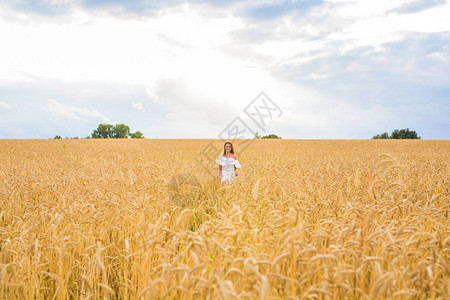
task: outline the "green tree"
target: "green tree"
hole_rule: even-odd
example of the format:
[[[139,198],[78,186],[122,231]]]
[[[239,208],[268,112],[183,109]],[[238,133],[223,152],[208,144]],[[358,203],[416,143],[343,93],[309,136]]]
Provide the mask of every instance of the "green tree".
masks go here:
[[[135,131],[137,132],[131,134],[131,138],[145,138],[142,132],[139,131]]]
[[[377,135],[372,138],[373,139],[389,139],[389,134],[386,132],[382,133],[381,135]]]
[[[254,136],[254,139],[281,139],[281,137],[274,134],[271,134],[264,136],[259,135],[257,131]]]
[[[395,129],[392,133],[391,132],[390,139],[421,139],[421,137],[417,135],[416,131],[410,131],[408,127],[407,129],[400,129],[402,130]]]
[[[405,129],[395,129],[390,135],[386,132],[385,132],[380,135],[373,136],[372,139],[421,139],[420,135],[419,137],[416,131],[412,131],[407,128]]]
[[[274,134],[271,134],[261,137],[263,139],[281,139],[281,137]]]
[[[91,135],[92,138],[126,138],[130,137],[135,138],[144,138],[143,133],[139,131],[138,131],[134,133],[130,133],[130,129],[128,125],[122,124],[118,124],[114,125],[108,124],[102,123],[104,124],[99,124],[97,129],[93,130],[92,134]],[[89,138],[89,135],[88,137],[85,138]]]
[[[128,138],[128,137],[130,134],[130,127],[124,124],[116,124],[113,129],[113,138]]]
[[[61,139],[63,138],[59,135],[55,135],[54,139]]]
[[[92,138],[113,138],[114,126],[110,124],[108,124],[102,123],[104,124],[99,124],[97,129],[94,130],[92,134]]]
[[[391,139],[400,139],[400,131],[397,129],[393,131],[390,136]]]

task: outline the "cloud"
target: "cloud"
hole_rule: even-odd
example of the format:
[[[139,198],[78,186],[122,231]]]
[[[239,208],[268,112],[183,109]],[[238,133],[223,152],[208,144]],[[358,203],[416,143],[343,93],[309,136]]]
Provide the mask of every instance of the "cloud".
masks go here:
[[[254,44],[252,45],[263,43],[273,37],[273,28],[268,30],[264,28],[258,27],[248,26],[247,28],[243,29],[236,30],[229,33],[229,36],[233,42],[238,45],[247,44]]]
[[[432,8],[445,4],[446,0],[416,0],[414,1],[409,1],[406,3],[397,8],[393,9],[392,12],[403,13],[415,13]]]
[[[209,0],[135,0],[131,1],[115,0],[11,0],[3,5],[15,11],[36,16],[47,17],[58,17],[68,15],[79,9],[92,14],[112,15],[119,18],[148,17],[159,17],[164,10],[178,10],[179,7],[188,5],[200,7],[211,12],[214,10],[216,14],[225,7],[229,6],[240,1],[236,0],[221,1],[215,3]]]
[[[271,1],[253,2],[245,7],[237,10],[237,14],[242,17],[247,18],[254,21],[265,21],[270,20],[288,15],[294,15],[298,16],[306,13],[312,8],[323,4],[323,0],[299,0],[295,1],[279,1],[275,2]],[[252,3],[259,3],[255,4]]]
[[[78,121],[87,122],[90,120],[100,120],[106,122],[110,122],[110,120],[99,112],[95,110],[90,110],[86,108],[81,108],[73,106],[65,105],[53,99],[48,99],[45,110],[48,113],[54,118],[59,120],[70,121],[70,120],[74,121]]]
[[[171,46],[179,47],[184,48],[192,48],[192,46],[174,39],[164,34],[159,34],[155,35],[159,38],[159,40]]]
[[[368,138],[383,131],[391,131],[397,128],[411,128],[418,131],[425,138],[444,138],[449,136],[445,129],[450,127],[450,121],[444,116],[450,112],[448,103],[450,79],[446,74],[450,74],[450,32],[430,33],[403,32],[400,40],[384,43],[377,47],[365,46],[355,47],[346,51],[332,50],[345,48],[346,41],[337,41],[326,43],[315,52],[305,52],[295,57],[272,58],[267,55],[268,66],[275,78],[281,78],[295,85],[302,84],[321,93],[322,98],[310,102],[300,101],[289,108],[293,117],[285,119],[288,125],[279,127],[280,132],[287,132],[286,137],[325,138]],[[271,59],[277,59],[277,63],[270,63]]]
[[[119,12],[132,13],[142,15],[149,15],[154,13],[161,9],[179,4],[183,2],[179,0],[150,0],[152,1],[140,0],[127,1],[119,0],[81,0],[81,6],[88,9],[95,9]]]
[[[9,109],[13,106],[12,105],[8,103],[1,101],[0,102],[0,108]]]
[[[62,16],[68,14],[71,10],[76,0],[36,0],[38,1],[30,0],[10,0],[6,3],[2,3],[3,8],[9,8],[15,11],[23,13],[28,13],[36,15],[45,17],[49,17]]]
[[[145,110],[145,109],[142,102],[132,102],[132,107],[137,110],[140,111]]]
[[[247,2],[251,2],[253,1],[232,0],[222,1],[200,0],[135,0],[131,1],[115,0],[79,0],[81,7],[88,10],[99,10],[105,12],[112,13],[116,16],[132,15],[139,16],[147,16],[156,17],[160,16],[162,11],[169,10],[177,11],[181,7],[189,6],[209,12],[209,16],[218,14],[221,15],[225,14],[224,9],[234,5],[237,3]]]
[[[450,70],[450,60],[444,58],[450,57],[450,50],[448,46],[450,42],[450,32],[429,34],[421,33],[404,33],[401,40],[382,44],[379,48],[367,46],[355,48],[344,52],[332,52],[332,49],[338,49],[344,46],[344,42],[327,45],[322,51],[326,54],[305,62],[294,63],[290,61],[282,62],[273,68],[275,72],[280,71],[284,73],[279,75],[289,77],[293,80],[307,80],[314,79],[311,74],[328,74],[325,78],[329,79],[328,83],[333,82],[346,82],[355,84],[356,89],[359,83],[376,84],[377,89],[384,90],[385,83],[389,87],[410,82],[415,86],[438,85],[442,87],[450,85],[450,80],[446,75]],[[325,84],[327,81],[316,81],[320,84]],[[332,89],[336,85],[327,85]]]
[[[176,116],[176,119],[182,120],[185,125],[190,124],[197,126],[200,124],[211,124],[217,126],[224,125],[232,119],[236,113],[236,111],[231,103],[226,103],[215,101],[213,97],[203,94],[202,91],[196,89],[181,79],[167,78],[160,78],[149,88],[147,88],[147,95],[151,101],[162,106],[166,109],[168,116],[172,117]],[[194,119],[196,121],[191,123]]]

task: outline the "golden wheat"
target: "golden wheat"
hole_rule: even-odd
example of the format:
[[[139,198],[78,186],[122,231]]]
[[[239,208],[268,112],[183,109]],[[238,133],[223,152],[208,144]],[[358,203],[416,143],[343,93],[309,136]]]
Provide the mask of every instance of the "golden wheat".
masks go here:
[[[0,299],[309,299],[379,299],[448,299],[450,295],[450,218],[450,141],[399,140],[337,141],[301,140],[255,140],[238,158],[243,167],[238,178],[231,187],[222,187],[214,176],[217,172],[217,166],[200,166],[196,159],[210,140],[2,140],[0,144]],[[214,146],[222,149],[222,141],[214,140]]]

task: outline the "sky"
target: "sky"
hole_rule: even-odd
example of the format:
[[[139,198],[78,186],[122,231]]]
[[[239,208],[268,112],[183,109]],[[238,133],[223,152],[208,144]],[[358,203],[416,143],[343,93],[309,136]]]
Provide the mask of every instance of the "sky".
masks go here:
[[[366,139],[380,133],[406,128],[416,131],[424,139],[450,139],[450,17],[450,0],[303,0],[295,1],[267,0],[219,1],[197,0],[142,0],[130,1],[108,0],[0,0],[0,139],[46,139],[59,135],[63,137],[87,137],[101,123],[129,125],[131,132],[142,131],[146,138],[219,138],[232,127],[237,117],[248,129],[245,134],[276,134],[285,139]],[[266,110],[264,126],[260,127],[247,113],[249,106],[264,112],[261,100],[278,107],[277,115]]]

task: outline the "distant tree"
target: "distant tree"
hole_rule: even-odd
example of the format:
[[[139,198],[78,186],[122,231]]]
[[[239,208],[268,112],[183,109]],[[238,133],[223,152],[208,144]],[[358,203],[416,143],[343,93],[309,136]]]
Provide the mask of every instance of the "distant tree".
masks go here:
[[[274,134],[271,134],[264,136],[259,135],[257,131],[254,136],[254,139],[281,139],[281,137]]]
[[[389,139],[389,134],[386,132],[382,133],[381,135],[377,135],[372,138],[373,139]]]
[[[108,124],[102,123],[104,124],[99,124],[97,129],[94,130],[92,134],[91,133],[92,138],[113,138],[113,134],[114,126],[110,124]]]
[[[97,129],[93,130],[92,135],[91,133],[91,138],[126,138],[130,137],[135,138],[144,138],[143,133],[139,131],[132,133],[131,134],[129,126],[124,124],[118,124],[114,125],[108,124],[102,123],[104,124],[99,124]],[[90,137],[85,137],[88,138]]]
[[[59,135],[55,135],[54,139],[61,139],[63,138]]]
[[[407,129],[403,129],[399,130],[398,129],[394,130],[391,134],[390,139],[421,139],[421,137],[417,135],[416,131],[410,131],[408,127]]]
[[[263,139],[281,139],[281,137],[274,134],[271,134],[261,137]]]
[[[128,137],[130,134],[130,127],[124,124],[118,124],[114,126],[113,131],[113,138],[128,138]]]
[[[145,138],[142,132],[138,131],[134,132],[136,133],[131,133],[131,138]]]
[[[385,132],[380,135],[373,136],[372,139],[421,139],[420,135],[419,137],[416,131],[410,131],[408,127],[407,129],[396,129],[392,132],[390,136],[389,136],[387,132]]]

